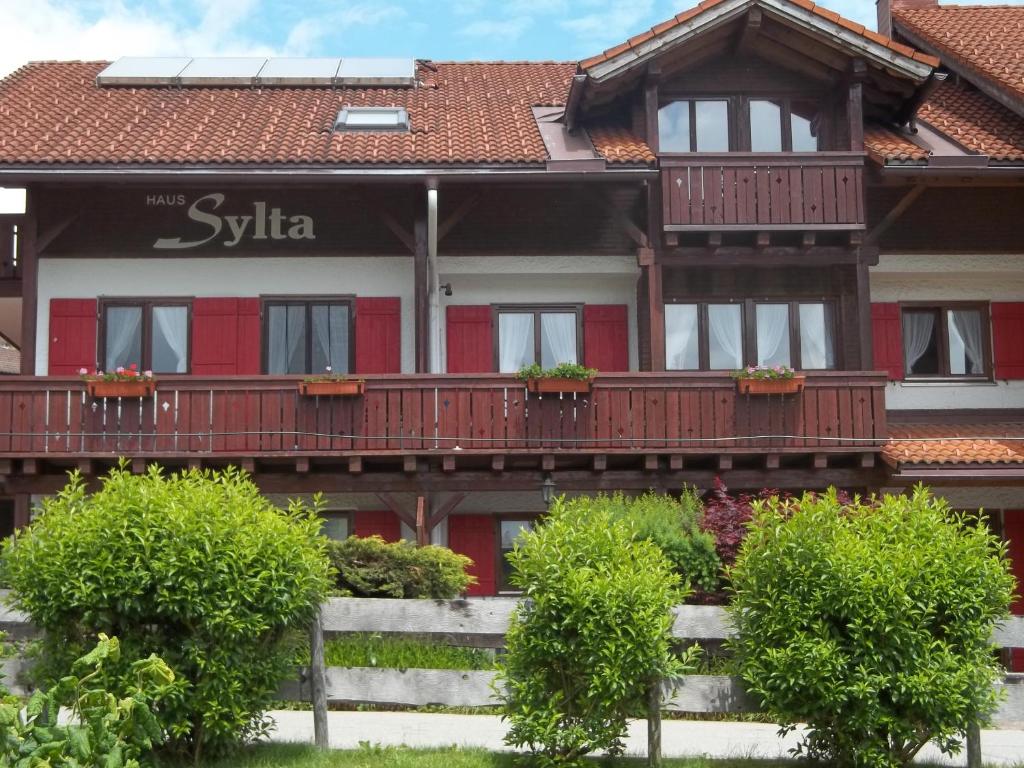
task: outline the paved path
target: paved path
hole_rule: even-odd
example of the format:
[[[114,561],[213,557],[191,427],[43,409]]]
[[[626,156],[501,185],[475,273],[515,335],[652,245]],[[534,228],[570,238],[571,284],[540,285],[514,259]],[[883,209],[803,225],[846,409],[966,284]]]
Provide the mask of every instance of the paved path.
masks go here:
[[[499,750],[509,749],[502,743],[506,727],[497,716],[428,714],[396,712],[329,712],[329,729],[331,746],[337,748],[357,748],[361,742],[391,746],[430,747],[462,746]],[[771,758],[784,757],[797,740],[796,734],[779,740],[775,725],[750,723],[681,721],[667,720],[663,722],[663,754],[667,757],[693,756]],[[983,761],[989,765],[1024,766],[1024,730],[992,730],[982,732]],[[311,711],[276,711],[271,713],[278,724],[271,737],[274,741],[313,742],[313,720]],[[646,721],[634,721],[631,726],[626,748],[630,755],[644,755],[646,746]],[[922,750],[920,760],[965,766],[965,756],[950,760],[929,746]]]

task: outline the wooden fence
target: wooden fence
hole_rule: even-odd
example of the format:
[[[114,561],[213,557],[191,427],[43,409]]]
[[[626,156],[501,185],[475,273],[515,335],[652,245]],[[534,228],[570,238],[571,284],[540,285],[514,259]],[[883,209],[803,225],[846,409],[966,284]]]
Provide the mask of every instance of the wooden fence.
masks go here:
[[[325,748],[328,743],[327,719],[328,703],[477,707],[498,704],[493,687],[496,672],[458,670],[326,667],[323,650],[325,636],[349,633],[378,633],[388,636],[416,636],[459,646],[500,648],[518,600],[514,598],[474,598],[448,601],[334,598],[324,603],[311,632],[311,666],[296,680],[284,682],[277,696],[282,699],[312,701],[316,743]],[[736,677],[713,675],[690,675],[663,683],[651,693],[648,710],[648,752],[652,765],[660,760],[660,715],[662,711],[693,713],[734,713],[759,711]],[[714,643],[728,638],[733,630],[724,608],[686,605],[676,607],[673,636],[681,640]],[[1024,723],[1024,674],[1008,674],[999,686],[1006,693],[993,719],[996,724]],[[1024,648],[1024,617],[1013,617],[997,628],[991,641],[1001,649]],[[33,631],[25,615],[0,607],[0,629],[21,637]],[[980,766],[980,733],[967,732],[968,766]],[[8,677],[17,670],[17,662],[5,665]]]

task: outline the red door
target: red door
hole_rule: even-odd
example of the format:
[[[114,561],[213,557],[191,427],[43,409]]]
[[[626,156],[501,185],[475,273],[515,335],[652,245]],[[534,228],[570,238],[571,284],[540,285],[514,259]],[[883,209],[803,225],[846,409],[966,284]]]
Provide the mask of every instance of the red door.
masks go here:
[[[496,547],[495,518],[488,515],[453,515],[448,518],[449,532],[449,549],[472,558],[473,564],[467,571],[476,578],[478,583],[467,590],[467,594],[473,596],[492,596],[496,594]]]

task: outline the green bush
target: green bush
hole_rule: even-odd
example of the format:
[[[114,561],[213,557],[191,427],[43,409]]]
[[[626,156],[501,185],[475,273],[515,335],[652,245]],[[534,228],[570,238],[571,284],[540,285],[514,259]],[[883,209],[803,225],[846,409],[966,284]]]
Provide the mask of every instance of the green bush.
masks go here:
[[[835,492],[782,502],[776,499],[755,504],[755,515],[732,574],[735,596],[729,610],[739,635],[729,643],[746,686],[782,724],[808,723],[809,731],[797,751],[842,766],[897,766],[907,764],[925,743],[933,740],[944,753],[959,750],[958,733],[971,723],[984,723],[998,702],[992,685],[1001,674],[989,639],[995,623],[1007,614],[1013,586],[1003,546],[983,525],[952,513],[945,502],[919,487],[910,495],[843,504]]]
[[[130,664],[132,680],[124,697],[118,698],[104,688],[101,681],[106,664],[117,664],[121,659],[118,639],[101,635],[94,649],[74,663],[71,672],[46,692],[36,691],[21,714],[21,703],[7,702],[0,704],[0,766],[64,766],[68,768],[136,768],[164,738],[164,732],[153,712],[153,707],[169,689],[175,675],[156,655]],[[70,716],[66,724],[58,724],[58,714],[61,708],[68,708]]]
[[[651,682],[681,672],[692,656],[675,657],[671,644],[672,608],[686,593],[661,551],[651,542],[638,539],[629,523],[614,519],[604,506],[582,497],[567,504],[556,499],[548,517],[534,532],[524,532],[519,544],[508,556],[513,567],[512,582],[524,595],[506,635],[507,652],[499,662],[499,685],[511,726],[505,742],[516,747],[528,746],[545,764],[576,764],[587,753],[598,750],[621,755],[628,717],[641,711]]]
[[[388,543],[378,536],[364,538],[352,537],[342,541],[331,542],[329,546],[330,559],[337,572],[337,587],[345,594],[356,597],[452,599],[465,591],[476,580],[465,569],[473,563],[469,558],[442,547],[431,546],[419,547],[408,541]]]
[[[119,637],[126,658],[140,658],[156,652],[178,675],[176,691],[161,702],[160,719],[175,752],[222,753],[241,740],[261,735],[267,724],[263,717],[282,678],[291,673],[296,631],[304,633],[329,587],[329,567],[317,512],[294,502],[286,512],[274,507],[242,472],[232,469],[217,473],[193,471],[167,476],[154,466],[146,475],[134,476],[123,467],[113,470],[96,493],[88,494],[80,477],[75,476],[59,494],[44,501],[38,519],[6,545],[3,566],[12,585],[14,604],[28,613],[44,634],[41,664],[42,678],[57,681],[99,632]],[[123,697],[134,682],[129,667],[110,665],[107,671],[112,692]]]
[[[702,509],[700,498],[691,489],[685,489],[679,499],[669,495],[650,492],[631,498],[619,492],[610,495],[600,494],[581,502],[593,510],[606,511],[612,519],[630,522],[638,537],[655,543],[662,551],[682,580],[705,593],[715,592],[718,588],[721,568],[713,534],[700,530],[699,525]]]

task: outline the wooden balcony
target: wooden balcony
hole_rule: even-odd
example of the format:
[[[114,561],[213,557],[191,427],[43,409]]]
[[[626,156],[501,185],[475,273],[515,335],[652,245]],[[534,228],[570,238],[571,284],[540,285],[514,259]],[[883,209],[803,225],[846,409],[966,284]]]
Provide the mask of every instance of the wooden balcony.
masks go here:
[[[827,152],[792,154],[735,153],[666,155],[660,157],[663,188],[663,222],[665,232],[708,231],[771,231],[860,230],[865,228],[863,176],[864,154],[855,152]]]
[[[276,459],[359,459],[446,456],[446,472],[474,457],[562,455],[601,454],[700,456],[787,454],[874,454],[886,435],[883,374],[831,372],[808,375],[805,392],[795,395],[751,396],[738,394],[733,380],[720,374],[611,374],[598,377],[588,395],[532,394],[511,377],[496,375],[368,376],[365,395],[353,397],[300,396],[295,377],[165,377],[158,382],[156,395],[148,398],[90,398],[78,379],[17,377],[0,379],[0,458],[8,474],[23,465],[27,475],[49,462],[58,467],[121,456],[158,459],[174,464],[213,459],[251,464]]]

